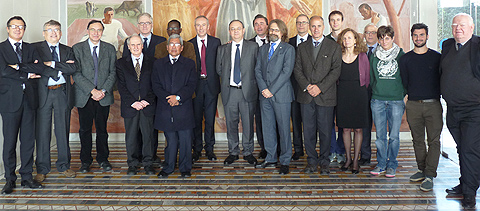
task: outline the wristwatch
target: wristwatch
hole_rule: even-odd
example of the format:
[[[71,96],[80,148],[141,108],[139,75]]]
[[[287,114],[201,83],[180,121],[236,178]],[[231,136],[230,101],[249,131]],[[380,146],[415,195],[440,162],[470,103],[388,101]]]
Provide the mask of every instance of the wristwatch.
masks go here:
[[[176,98],[177,101],[180,101],[180,96],[177,95]]]

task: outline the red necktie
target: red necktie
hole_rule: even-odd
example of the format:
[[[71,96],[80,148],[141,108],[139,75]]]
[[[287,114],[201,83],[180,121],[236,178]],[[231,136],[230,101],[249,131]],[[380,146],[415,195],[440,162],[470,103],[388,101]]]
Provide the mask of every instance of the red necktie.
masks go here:
[[[201,53],[201,74],[202,76],[206,76],[207,75],[206,68],[205,58],[206,52],[206,47],[204,41],[206,40],[201,40],[202,44]]]

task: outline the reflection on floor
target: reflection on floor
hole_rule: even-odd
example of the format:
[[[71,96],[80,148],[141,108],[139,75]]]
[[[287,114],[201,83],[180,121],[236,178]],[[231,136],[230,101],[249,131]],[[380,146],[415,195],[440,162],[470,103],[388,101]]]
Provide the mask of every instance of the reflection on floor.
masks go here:
[[[155,176],[146,176],[143,171],[134,176],[125,175],[127,170],[125,145],[123,140],[110,140],[110,160],[114,168],[112,172],[102,172],[97,164],[92,165],[92,173],[80,174],[75,178],[66,178],[57,172],[52,161],[52,171],[44,182],[45,188],[40,190],[22,189],[18,180],[16,189],[11,195],[0,195],[0,209],[17,210],[27,209],[32,210],[456,210],[461,209],[458,198],[447,198],[444,190],[458,183],[459,169],[455,151],[451,138],[443,138],[444,151],[448,151],[450,158],[441,157],[433,192],[423,192],[419,190],[419,183],[409,182],[409,176],[417,171],[411,140],[402,140],[398,158],[399,165],[395,179],[382,176],[370,176],[369,171],[376,165],[375,155],[371,166],[362,166],[361,174],[353,175],[349,171],[341,172],[337,164],[332,163],[330,176],[321,176],[317,174],[305,174],[301,171],[306,165],[306,156],[290,164],[290,174],[284,176],[278,175],[278,168],[256,169],[241,158],[229,167],[224,167],[223,161],[228,155],[226,140],[217,140],[215,151],[219,159],[215,161],[209,161],[203,156],[194,166],[192,178],[182,179],[178,170],[167,179],[160,179]],[[74,141],[71,145],[72,153],[72,169],[76,170],[80,167],[79,156],[80,144]],[[56,153],[53,153],[52,160],[56,160]],[[258,145],[254,154],[258,155]],[[162,141],[160,148],[164,146]],[[372,147],[375,153],[374,143]],[[163,160],[163,149],[161,155]]]

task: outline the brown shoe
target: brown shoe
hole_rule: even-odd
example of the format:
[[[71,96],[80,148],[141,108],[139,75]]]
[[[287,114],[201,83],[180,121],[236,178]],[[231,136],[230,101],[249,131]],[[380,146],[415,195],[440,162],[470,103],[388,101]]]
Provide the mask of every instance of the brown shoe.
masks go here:
[[[73,170],[69,169],[66,170],[62,172],[59,172],[64,175],[68,178],[73,178],[77,175],[76,174]]]
[[[37,173],[37,174],[34,178],[35,181],[39,182],[39,183],[44,181],[46,177],[46,175],[44,174]]]

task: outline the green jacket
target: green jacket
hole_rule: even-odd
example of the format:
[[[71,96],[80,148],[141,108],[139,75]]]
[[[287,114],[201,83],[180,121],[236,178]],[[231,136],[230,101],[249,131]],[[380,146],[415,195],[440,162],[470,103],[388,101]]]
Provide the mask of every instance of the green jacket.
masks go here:
[[[372,89],[372,99],[387,101],[394,101],[403,100],[406,94],[406,91],[403,86],[401,76],[400,77],[399,61],[400,57],[405,54],[402,48],[395,59],[396,63],[396,68],[390,71],[383,73],[378,73],[378,66],[380,59],[373,53],[369,59],[370,61],[370,85]]]

